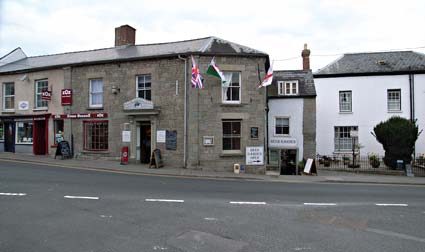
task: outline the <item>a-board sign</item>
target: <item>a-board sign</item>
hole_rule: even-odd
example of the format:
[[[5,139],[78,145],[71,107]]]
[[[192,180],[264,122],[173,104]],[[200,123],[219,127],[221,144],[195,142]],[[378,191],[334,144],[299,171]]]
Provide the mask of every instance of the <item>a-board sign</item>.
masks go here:
[[[314,159],[307,159],[307,162],[306,163],[303,171],[304,173],[309,175],[313,174],[313,173],[317,175],[317,170],[316,166],[315,161]]]
[[[177,148],[177,131],[171,131],[167,130],[166,133],[166,149],[169,150],[176,150]]]
[[[58,143],[57,148],[55,154],[55,158],[56,160],[56,156],[61,156],[61,160],[62,159],[72,158],[71,151],[69,144],[67,141],[62,141]]]
[[[153,165],[155,167],[153,168],[158,168],[163,167],[163,162],[160,150],[159,149],[155,149],[152,153],[149,166],[150,169]]]

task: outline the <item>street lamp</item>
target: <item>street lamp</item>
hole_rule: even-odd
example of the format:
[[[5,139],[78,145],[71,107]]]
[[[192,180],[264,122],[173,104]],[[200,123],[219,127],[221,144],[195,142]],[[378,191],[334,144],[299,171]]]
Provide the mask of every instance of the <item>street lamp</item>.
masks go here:
[[[353,162],[352,166],[354,166],[351,168],[355,168],[355,140],[358,136],[358,131],[356,130],[351,130],[350,133],[352,140],[352,144],[353,158]]]

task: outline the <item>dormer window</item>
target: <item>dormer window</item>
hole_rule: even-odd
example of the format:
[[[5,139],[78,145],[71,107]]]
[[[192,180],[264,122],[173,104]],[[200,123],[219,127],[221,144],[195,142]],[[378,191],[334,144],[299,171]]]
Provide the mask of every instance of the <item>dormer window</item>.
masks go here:
[[[298,87],[298,81],[296,80],[292,80],[290,81],[278,81],[278,94],[281,95],[298,95],[299,90]]]

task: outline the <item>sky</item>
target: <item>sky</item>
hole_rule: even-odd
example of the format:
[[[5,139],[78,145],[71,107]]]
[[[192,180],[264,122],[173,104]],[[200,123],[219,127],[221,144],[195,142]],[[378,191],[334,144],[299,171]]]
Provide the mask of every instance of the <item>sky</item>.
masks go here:
[[[425,53],[425,0],[384,1],[380,0],[305,0],[251,1],[159,0],[77,0],[73,1],[57,0],[0,0],[0,57],[20,46],[28,56],[33,56],[114,47],[114,28],[126,24],[136,28],[136,44],[145,44],[177,41],[214,36],[265,52],[269,55],[275,70],[293,70],[302,68],[301,50],[306,42],[311,52],[311,69],[315,71],[329,64],[346,53],[400,50],[410,50]]]

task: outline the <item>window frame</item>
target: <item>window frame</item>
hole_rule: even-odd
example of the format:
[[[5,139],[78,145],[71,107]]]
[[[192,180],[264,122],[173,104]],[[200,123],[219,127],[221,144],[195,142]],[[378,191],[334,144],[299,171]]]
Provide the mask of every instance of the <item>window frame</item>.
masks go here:
[[[290,129],[291,131],[290,122],[290,117],[286,116],[277,116],[275,117],[274,118],[274,136],[290,136]],[[278,119],[287,119],[288,121],[288,134],[282,133],[282,134],[277,133],[277,123]],[[281,131],[283,132],[283,130]]]
[[[57,146],[58,142],[57,143],[57,138],[58,130],[61,130],[59,129],[58,128],[59,124],[62,124],[62,128],[61,133],[62,131],[62,136],[63,138],[64,126],[64,120],[62,119],[57,119],[53,120],[54,136],[54,146]]]
[[[232,73],[232,78],[233,80],[233,74],[237,73],[239,78],[238,83],[240,85],[236,86],[232,86],[233,82],[232,80],[230,84],[229,87],[221,87],[222,99],[222,103],[225,104],[241,104],[242,99],[241,94],[242,96],[242,80],[241,75],[242,75],[240,71],[223,71],[223,74],[226,75],[226,73]],[[239,90],[238,97],[240,98],[237,100],[225,100],[226,97],[227,99],[227,93],[229,90],[230,88],[230,98],[232,95],[231,96],[232,93],[234,88],[238,88]],[[227,89],[226,91],[224,90]]]
[[[152,75],[150,74],[139,74],[141,75],[136,75],[136,97],[138,98],[142,98],[151,101],[152,99]],[[150,87],[148,88],[146,88],[146,76],[149,76],[150,78]],[[143,84],[143,88],[139,88],[139,78],[142,77],[143,77],[144,81]],[[150,99],[146,99],[146,92],[149,91],[150,93]],[[143,91],[144,97],[140,97],[139,95],[139,91]]]
[[[242,120],[240,119],[223,119],[222,122],[222,151],[225,152],[241,152],[242,150]],[[231,131],[232,131],[234,122],[235,123],[239,123],[239,134],[234,134],[231,132],[231,134],[229,135],[225,134],[224,129],[224,125],[225,123],[229,123],[231,124],[230,127]],[[239,139],[239,149],[233,148],[233,139]],[[225,149],[225,137],[226,139],[229,138],[230,140],[230,149]]]
[[[84,136],[83,143],[83,149],[86,151],[108,151],[109,149],[109,124],[108,120],[84,120],[83,123],[83,132]],[[87,126],[92,126],[96,124],[101,124],[99,123],[105,124],[106,122],[106,134],[101,135],[104,137],[106,136],[106,143],[105,141],[101,142],[102,141],[91,143],[95,145],[98,144],[103,144],[107,147],[105,148],[95,148],[87,146],[89,145],[89,144],[87,140],[88,136]],[[97,135],[93,136],[96,137],[96,136]]]
[[[35,80],[35,90],[34,94],[35,94],[34,104],[34,108],[39,109],[48,109],[48,102],[43,100],[42,99],[42,92],[44,91],[48,91],[48,79],[42,79],[38,80]],[[38,89],[40,83],[46,83],[46,88],[44,89],[39,91],[39,87]],[[44,105],[45,103],[45,106],[37,106],[40,100],[41,105]]]
[[[15,128],[16,126],[15,135],[15,144],[24,145],[32,145],[34,141],[33,137],[34,135],[34,124],[32,120],[21,120],[19,121],[15,121]],[[23,142],[19,141],[19,124],[22,123],[24,124],[27,123],[30,125],[31,125],[31,137],[28,137],[27,135],[27,139],[30,138],[31,140],[32,141]]]
[[[334,126],[334,152],[339,153],[352,152],[353,148],[353,139],[355,139],[357,144],[359,143],[358,139],[360,138],[358,136],[354,137],[351,136],[351,131],[356,130],[354,131],[358,131],[358,126]],[[350,134],[350,136],[348,137],[342,137],[344,138],[338,137],[337,139],[337,135],[341,135],[342,134]],[[350,146],[345,149],[342,149],[341,146]],[[349,129],[349,131],[344,131],[345,129]],[[337,148],[337,140],[338,142],[338,147],[340,148]],[[343,131],[339,130],[343,129]]]
[[[102,108],[103,106],[103,79],[101,78],[96,78],[92,79],[89,79],[89,107],[92,108]],[[97,93],[92,92],[92,82],[94,82],[95,81],[100,81],[102,89],[101,92],[95,92]],[[101,103],[99,104],[93,104],[93,95],[98,95],[100,94],[102,98],[101,99]]]
[[[388,112],[401,112],[401,89],[387,89],[387,108]],[[397,102],[392,101],[390,102],[390,93],[394,94],[397,93],[398,95],[398,102],[396,101]],[[398,104],[398,108],[394,109],[390,108],[390,103],[393,105],[396,104]],[[395,100],[394,98],[393,100]]]
[[[287,80],[283,81],[278,81],[278,95],[293,96],[300,94],[299,93],[299,81],[297,80]],[[287,92],[286,87],[288,83],[289,85],[289,92]],[[296,92],[294,94],[293,90],[295,85],[295,87]]]
[[[347,113],[352,112],[352,90],[341,90],[343,91],[339,91],[339,112],[343,113]],[[349,102],[345,102],[343,103],[341,95],[343,95],[344,94],[349,94],[350,100],[349,98]],[[343,105],[349,105],[349,109],[345,110],[342,109]]]
[[[15,87],[14,82],[3,82],[2,85],[2,103],[3,103],[2,107],[3,111],[15,111]],[[13,87],[13,94],[11,95],[6,95],[6,86],[8,85],[12,85]],[[12,103],[13,107],[11,108],[6,108],[6,99],[11,97],[13,102]]]
[[[4,123],[2,122],[0,122],[0,141],[4,141]]]

